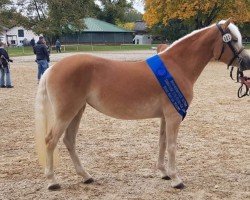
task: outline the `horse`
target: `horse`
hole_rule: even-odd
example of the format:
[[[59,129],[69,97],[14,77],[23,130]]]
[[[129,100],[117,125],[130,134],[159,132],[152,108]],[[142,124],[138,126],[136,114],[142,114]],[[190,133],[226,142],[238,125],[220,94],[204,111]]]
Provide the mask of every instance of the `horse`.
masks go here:
[[[156,48],[157,53],[159,53],[165,50],[168,46],[167,44],[160,44],[158,45],[157,46],[157,50]]]
[[[48,190],[55,190],[61,188],[54,175],[54,151],[60,137],[64,134],[63,141],[67,148],[74,165],[77,174],[82,177],[82,182],[88,184],[94,181],[92,177],[84,168],[76,152],[76,136],[82,115],[87,104],[102,113],[115,118],[127,120],[134,120],[152,118],[159,118],[161,121],[159,139],[159,152],[157,166],[161,173],[163,179],[171,180],[171,187],[180,189],[184,188],[184,184],[178,174],[176,167],[176,159],[177,137],[180,125],[183,119],[164,92],[156,78],[149,67],[146,61],[126,62],[101,58],[92,55],[84,54],[79,54],[64,58],[46,71],[40,81],[35,101],[35,113],[37,146],[40,159],[45,165],[45,175],[48,181]],[[221,62],[235,66],[243,70],[250,69],[250,57],[243,48],[242,43],[242,38],[237,26],[228,19],[193,32],[178,40],[158,55],[174,79],[176,83],[189,105],[193,98],[193,88],[196,81],[207,64],[211,59],[215,59]],[[165,166],[165,153],[167,149],[168,159],[167,166]]]

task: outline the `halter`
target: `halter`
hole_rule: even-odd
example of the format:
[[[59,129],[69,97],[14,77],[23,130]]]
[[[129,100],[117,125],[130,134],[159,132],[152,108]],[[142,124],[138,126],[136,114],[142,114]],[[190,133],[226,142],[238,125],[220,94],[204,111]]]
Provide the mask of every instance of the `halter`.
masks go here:
[[[242,58],[238,56],[243,52],[244,48],[243,46],[238,52],[232,44],[232,36],[228,30],[224,31],[221,27],[220,24],[217,23],[216,25],[220,31],[222,35],[223,40],[223,44],[220,56],[219,56],[218,60],[220,60],[224,52],[225,48],[225,44],[227,44],[230,48],[232,51],[234,55],[234,56],[230,61],[228,64],[228,66],[231,66],[234,61],[235,61],[236,57],[240,65],[242,61]]]
[[[232,36],[228,30],[224,31],[221,27],[220,24],[217,23],[216,25],[217,27],[220,31],[222,35],[223,40],[223,44],[221,52],[219,57],[218,60],[220,60],[224,52],[225,48],[225,44],[227,44],[230,48],[234,55],[234,56],[230,61],[228,64],[228,68],[230,67],[237,57],[237,59],[241,67],[242,59],[239,55],[241,54],[244,49],[244,47],[242,47],[238,52],[232,44]],[[250,94],[250,89],[249,91],[250,85],[250,78],[244,76],[243,72],[239,67],[237,70],[237,82],[240,82],[241,84],[241,85],[238,91],[238,97],[241,98],[245,96],[249,96]],[[230,71],[230,76],[234,81],[233,76],[233,68],[234,70],[233,66]],[[243,88],[245,85],[245,92],[243,92]]]

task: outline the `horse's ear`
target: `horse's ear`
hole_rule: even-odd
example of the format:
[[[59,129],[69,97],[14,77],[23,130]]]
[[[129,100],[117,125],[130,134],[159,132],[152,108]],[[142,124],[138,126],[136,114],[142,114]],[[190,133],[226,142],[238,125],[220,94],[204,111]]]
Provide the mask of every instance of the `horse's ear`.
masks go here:
[[[223,26],[221,26],[224,31],[226,30],[229,25],[232,21],[232,18],[229,18],[229,20],[228,18],[224,24],[221,25]]]

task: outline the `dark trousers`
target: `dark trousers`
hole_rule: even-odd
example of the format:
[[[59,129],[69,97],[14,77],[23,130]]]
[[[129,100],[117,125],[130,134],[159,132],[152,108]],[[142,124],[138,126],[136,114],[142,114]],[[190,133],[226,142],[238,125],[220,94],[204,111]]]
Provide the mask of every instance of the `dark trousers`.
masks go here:
[[[58,46],[56,46],[56,50],[58,54],[59,51],[61,54],[61,48]]]

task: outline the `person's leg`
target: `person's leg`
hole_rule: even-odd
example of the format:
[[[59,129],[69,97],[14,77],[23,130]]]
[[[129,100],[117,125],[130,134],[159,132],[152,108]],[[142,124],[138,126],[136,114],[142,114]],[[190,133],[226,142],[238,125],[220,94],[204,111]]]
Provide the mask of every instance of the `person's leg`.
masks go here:
[[[40,61],[37,61],[38,67],[38,74],[37,79],[38,77],[38,83],[39,83],[42,73],[43,69],[42,62],[42,60],[38,60]]]
[[[47,60],[43,60],[42,65],[42,74],[47,70],[48,66],[48,61]]]
[[[10,74],[9,66],[7,66],[3,69],[5,70],[6,82],[6,87],[8,88],[12,88],[13,87],[11,83],[11,79]]]
[[[49,65],[48,64],[47,60],[41,60],[37,61],[39,62],[39,70],[38,83],[40,79],[43,74],[47,69]]]
[[[0,87],[3,88],[5,87],[5,85],[4,82],[5,84],[4,77],[4,70],[1,66],[0,68]]]

